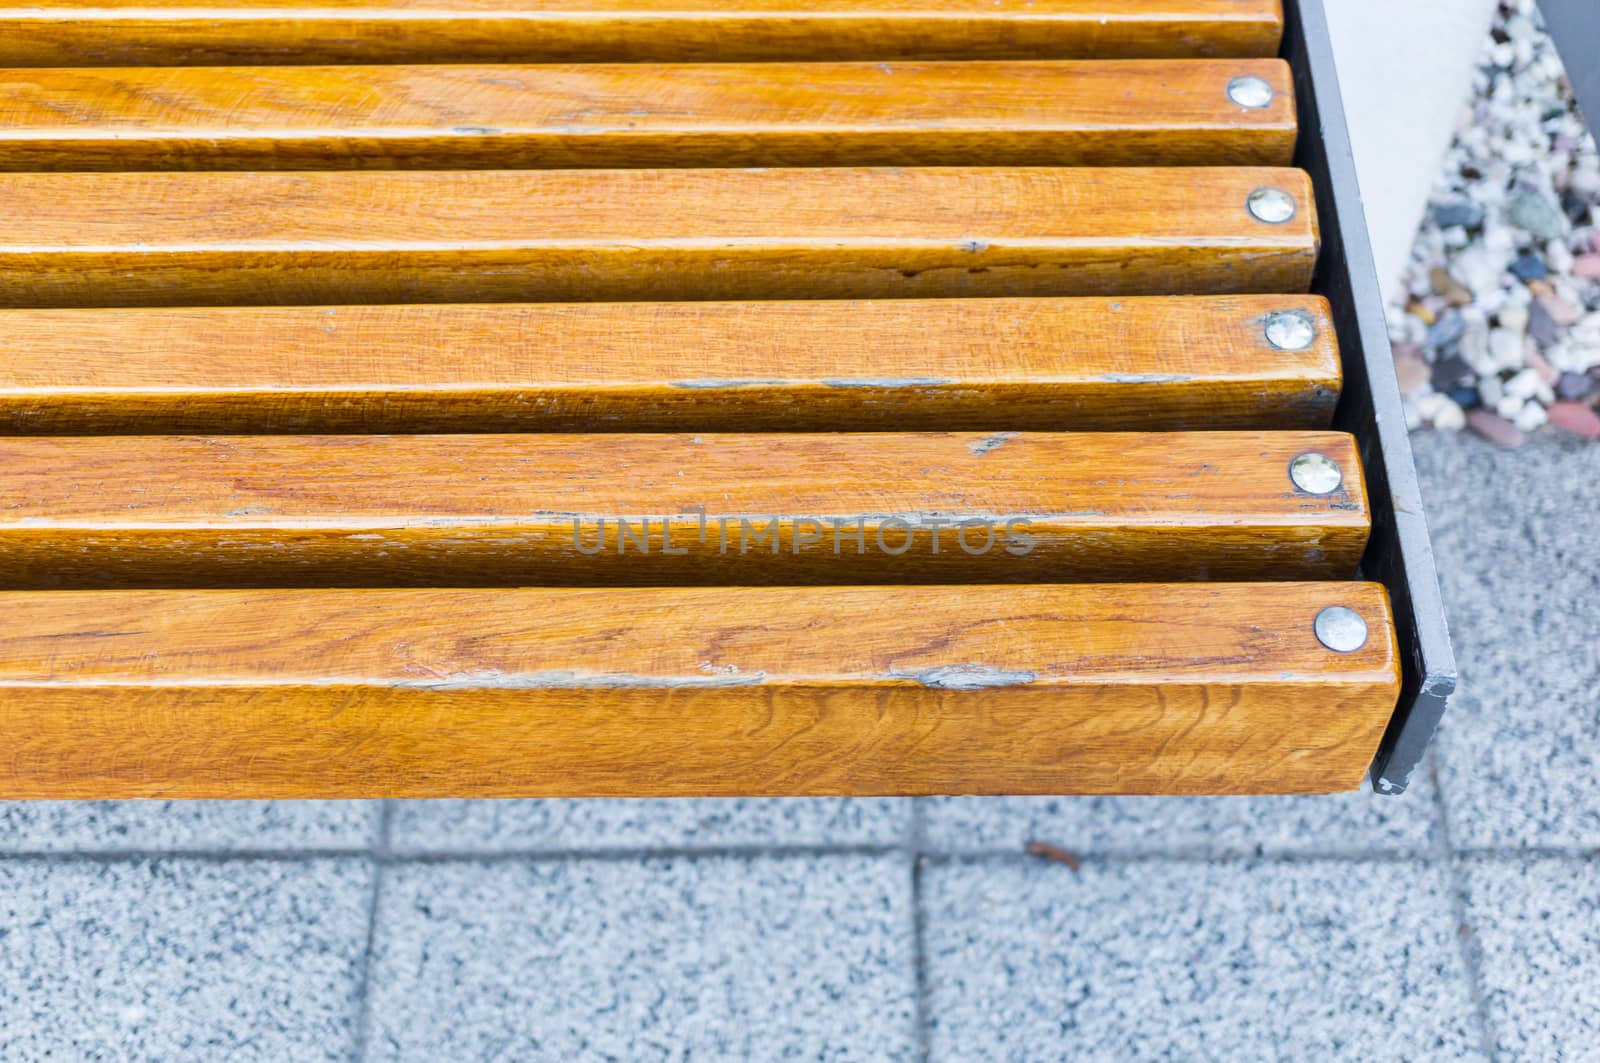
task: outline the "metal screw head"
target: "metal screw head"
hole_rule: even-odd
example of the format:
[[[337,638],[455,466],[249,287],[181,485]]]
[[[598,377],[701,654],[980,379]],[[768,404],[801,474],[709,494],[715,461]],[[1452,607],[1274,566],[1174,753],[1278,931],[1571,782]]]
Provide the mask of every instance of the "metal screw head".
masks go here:
[[[1309,313],[1297,311],[1276,311],[1267,315],[1265,325],[1266,338],[1273,347],[1288,351],[1301,351],[1310,347],[1316,336],[1315,322]]]
[[[1287,193],[1278,188],[1269,186],[1257,189],[1250,194],[1247,201],[1248,210],[1257,220],[1271,224],[1280,224],[1291,220],[1297,212],[1295,200]]]
[[[1254,75],[1244,75],[1231,79],[1227,86],[1227,95],[1232,102],[1242,107],[1254,109],[1266,108],[1272,103],[1275,93],[1271,85],[1261,77]]]
[[[1322,610],[1315,618],[1314,629],[1317,638],[1328,649],[1342,653],[1352,653],[1362,648],[1368,640],[1368,627],[1363,618],[1353,610],[1342,606],[1332,606]]]
[[[1342,484],[1342,468],[1335,460],[1319,452],[1308,452],[1297,456],[1290,463],[1289,471],[1292,482],[1301,490],[1314,495],[1326,495],[1338,490]]]

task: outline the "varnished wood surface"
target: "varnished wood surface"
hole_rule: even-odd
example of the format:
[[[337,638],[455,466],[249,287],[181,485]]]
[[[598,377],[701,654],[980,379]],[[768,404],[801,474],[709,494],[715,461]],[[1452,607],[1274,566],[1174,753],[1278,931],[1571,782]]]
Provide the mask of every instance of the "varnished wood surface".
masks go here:
[[[1281,0],[830,0],[697,0],[394,0],[237,0],[209,4],[188,0],[156,0],[112,5],[100,0],[46,0],[0,8],[0,66],[201,65],[479,61],[733,61],[737,60],[942,58],[946,59],[1273,56],[1284,31]]]
[[[0,174],[0,306],[48,306],[1052,295],[1301,292],[1309,287],[1318,247],[1309,179],[1298,169],[1231,168],[979,168],[242,173]],[[1300,208],[1287,223],[1260,223],[1246,209],[1251,191],[1271,184],[1291,194]]]
[[[78,437],[0,439],[0,584],[15,586],[481,585],[865,582],[1340,578],[1353,576],[1369,534],[1369,514],[1352,437],[1327,431],[1234,433],[937,433],[697,435]],[[1346,483],[1332,495],[1305,495],[1289,480],[1289,463],[1307,450],[1324,453],[1344,466]]]
[[[251,170],[914,165],[1289,165],[1295,146],[1295,116],[1290,74],[1283,60],[945,63],[284,67],[67,69],[0,71],[0,171]],[[1278,90],[1270,106],[1251,110],[1233,103],[1226,94],[1232,77],[1258,75]]]
[[[976,793],[1285,793],[1356,789],[1395,705],[1400,681],[1388,600],[1378,584],[1331,584],[427,591],[14,592],[0,597],[0,798],[831,795]],[[1347,655],[1326,650],[1312,632],[1317,612],[1333,604],[1355,609],[1370,629],[1365,647]]]
[[[815,301],[40,310],[0,310],[0,434],[500,431],[1023,430],[1328,427],[1342,385],[1339,352],[1327,303],[1311,295],[1232,297]],[[1316,339],[1304,352],[1280,351],[1265,339],[1265,320],[1273,312],[1306,312],[1315,323]]]

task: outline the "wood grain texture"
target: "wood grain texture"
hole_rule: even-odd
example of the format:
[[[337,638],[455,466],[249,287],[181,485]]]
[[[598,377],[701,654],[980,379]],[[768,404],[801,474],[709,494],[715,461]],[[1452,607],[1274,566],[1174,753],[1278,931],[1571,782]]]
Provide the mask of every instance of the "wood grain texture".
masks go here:
[[[1231,297],[812,301],[43,310],[0,310],[0,434],[522,431],[993,430],[1327,428],[1342,385],[1339,352],[1328,305],[1312,295]],[[1279,311],[1306,312],[1316,324],[1316,341],[1304,352],[1281,351],[1265,341],[1265,318]]]
[[[823,4],[799,0],[573,0],[244,0],[207,4],[189,0],[148,0],[111,6],[97,0],[46,0],[0,8],[0,66],[199,65],[485,61],[717,61],[795,59],[891,59],[1118,58],[1276,55],[1283,30],[1282,0],[832,0]]]
[[[1282,60],[946,63],[283,67],[0,70],[0,171],[251,170],[921,165],[1289,165],[1293,155],[1296,125],[1290,71]],[[1258,75],[1278,90],[1268,108],[1243,108],[1227,98],[1227,83],[1240,74]]]
[[[65,306],[881,297],[1302,292],[1308,289],[1318,252],[1315,211],[1307,176],[1297,169],[986,168],[227,173],[0,174],[0,306]],[[1269,184],[1284,189],[1300,206],[1293,219],[1276,225],[1256,221],[1245,205],[1252,190]]]
[[[448,591],[11,592],[0,596],[0,798],[222,798],[1330,792],[1357,789],[1396,703],[1400,680],[1388,599],[1376,583]],[[1365,647],[1347,655],[1326,650],[1312,633],[1316,613],[1333,604],[1357,610],[1370,630]]]
[[[1353,576],[1368,537],[1369,515],[1353,439],[1328,431],[1239,433],[879,434],[428,436],[41,437],[0,439],[0,583],[11,586],[309,586],[766,583],[1327,578]],[[1325,453],[1344,466],[1346,483],[1331,495],[1305,495],[1289,480],[1288,463],[1307,450]]]

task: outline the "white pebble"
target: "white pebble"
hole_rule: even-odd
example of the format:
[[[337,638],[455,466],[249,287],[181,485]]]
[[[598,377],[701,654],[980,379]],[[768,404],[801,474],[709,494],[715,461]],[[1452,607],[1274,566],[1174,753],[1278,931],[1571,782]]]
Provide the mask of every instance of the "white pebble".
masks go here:
[[[1506,302],[1510,297],[1510,291],[1505,288],[1485,288],[1477,293],[1477,303],[1474,308],[1486,315],[1498,314],[1502,306],[1506,306]]]
[[[1498,286],[1507,260],[1500,256],[1493,256],[1482,246],[1473,246],[1464,250],[1456,259],[1450,271],[1457,281],[1473,292],[1482,293]]]
[[[1497,406],[1505,395],[1501,379],[1491,373],[1480,378],[1478,385],[1478,389],[1481,401],[1487,407],[1493,408]]]
[[[1438,429],[1448,431],[1457,431],[1465,426],[1465,416],[1460,406],[1448,396],[1441,393],[1431,393],[1417,399],[1416,411],[1420,418]]]
[[[1432,423],[1435,428],[1444,431],[1459,431],[1466,427],[1466,420],[1464,412],[1458,404],[1446,397],[1446,401],[1437,412]]]
[[[1510,294],[1508,289],[1501,287],[1492,287],[1477,294],[1477,308],[1486,314],[1497,314],[1504,305],[1508,302]]]
[[[1521,166],[1530,164],[1537,158],[1536,149],[1532,144],[1518,140],[1506,141],[1499,149],[1500,156],[1512,164]]]
[[[1507,396],[1514,396],[1523,400],[1531,399],[1536,395],[1542,382],[1537,371],[1527,367],[1506,381],[1504,389]]]
[[[1490,359],[1497,370],[1514,370],[1522,368],[1524,364],[1524,336],[1503,328],[1494,330],[1489,337]]]
[[[1470,319],[1458,345],[1458,354],[1480,375],[1492,374],[1497,366],[1490,351],[1490,331],[1485,323]]]
[[[1501,307],[1498,314],[1498,318],[1501,328],[1517,335],[1521,335],[1526,333],[1529,317],[1529,312],[1526,305],[1509,300],[1506,305]]]
[[[1568,274],[1574,263],[1574,257],[1564,240],[1550,240],[1546,248],[1546,260],[1549,270],[1553,273],[1560,275]]]
[[[1524,432],[1532,432],[1547,422],[1548,416],[1542,406],[1534,402],[1527,403],[1513,421],[1517,428]]]
[[[1402,408],[1408,431],[1415,431],[1423,426],[1424,421],[1415,403],[1408,398],[1403,401]]]
[[[1565,372],[1583,372],[1570,344],[1564,340],[1557,343],[1545,349],[1542,354],[1548,362],[1558,370]]]
[[[1570,329],[1568,337],[1568,344],[1573,362],[1582,367],[1573,371],[1585,371],[1600,363],[1600,310],[1589,314]]]

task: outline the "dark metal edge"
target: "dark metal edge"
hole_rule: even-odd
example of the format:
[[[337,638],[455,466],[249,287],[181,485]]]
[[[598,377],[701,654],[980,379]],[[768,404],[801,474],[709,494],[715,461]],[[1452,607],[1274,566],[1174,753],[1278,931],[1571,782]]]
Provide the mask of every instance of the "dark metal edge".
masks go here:
[[[1593,0],[1540,0],[1540,7],[1548,29],[1566,66],[1567,74],[1580,108],[1591,129],[1600,135],[1600,5]]]
[[[1357,435],[1370,497],[1373,528],[1360,574],[1385,585],[1393,602],[1403,670],[1402,694],[1371,769],[1372,788],[1381,795],[1404,792],[1456,688],[1457,676],[1393,362],[1382,295],[1377,280],[1322,0],[1284,0],[1286,27],[1283,55],[1293,67],[1300,131],[1295,164],[1309,173],[1315,186],[1322,248],[1313,290],[1329,299],[1343,354],[1345,384],[1334,427]]]

